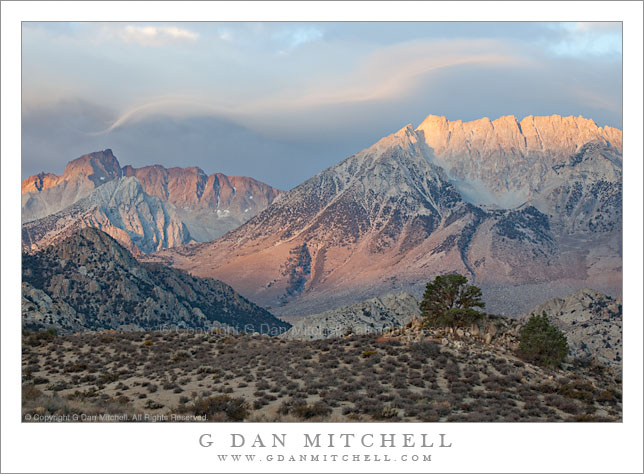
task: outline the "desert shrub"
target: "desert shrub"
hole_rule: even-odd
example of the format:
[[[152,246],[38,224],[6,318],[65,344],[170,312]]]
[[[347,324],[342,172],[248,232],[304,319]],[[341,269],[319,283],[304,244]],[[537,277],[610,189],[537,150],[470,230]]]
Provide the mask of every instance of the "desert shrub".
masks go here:
[[[567,398],[573,399],[577,399],[582,401],[592,403],[594,400],[594,394],[593,396],[594,388],[589,384],[578,381],[570,383],[561,385],[557,390],[559,394]]]
[[[47,390],[50,390],[55,392],[63,390],[70,388],[70,386],[67,382],[63,381],[58,381],[58,382],[51,384],[46,387]]]
[[[160,409],[164,407],[164,405],[158,402],[148,399],[145,405],[145,408],[150,409]]]
[[[599,394],[597,398],[597,401],[602,402],[614,402],[618,401],[620,397],[619,395],[615,390],[611,389],[606,389]]]
[[[366,398],[359,401],[359,407],[362,413],[372,416],[374,418],[380,417],[382,413],[385,406],[383,403],[375,399]]]
[[[294,403],[293,399],[288,399],[283,401],[278,409],[278,413],[283,415],[288,414],[290,410]]]
[[[577,415],[572,419],[576,422],[593,422],[602,421],[602,420],[592,414],[586,413],[585,414]]]
[[[256,383],[256,389],[261,391],[268,390],[272,387],[270,385],[267,381],[263,380],[261,380]]]
[[[398,410],[390,406],[385,406],[378,412],[372,414],[372,418],[380,420],[388,420],[393,421],[391,420],[399,419],[399,414]]]
[[[78,363],[70,364],[65,368],[65,372],[71,372],[69,373],[76,372],[82,372],[86,370],[87,369],[87,365],[86,363],[82,363]]]
[[[113,373],[107,373],[101,374],[98,378],[98,383],[103,384],[105,384],[117,381],[119,378],[119,374],[117,373],[111,372]]]
[[[566,413],[575,415],[579,413],[579,408],[577,404],[573,401],[565,398],[561,396],[552,394],[548,394],[546,397],[546,402],[550,405]]]
[[[312,404],[298,404],[294,406],[289,411],[295,416],[302,419],[309,419],[315,417],[322,417],[326,416],[331,413],[331,409],[324,401],[319,401]]]
[[[521,329],[518,355],[527,361],[538,365],[550,367],[558,367],[565,360],[569,349],[566,337],[563,332],[549,322],[547,314],[545,312],[540,316],[532,315],[526,325]]]
[[[548,394],[553,393],[557,390],[555,383],[545,381],[534,387],[539,392]]]
[[[395,375],[392,381],[392,386],[397,389],[403,389],[407,387],[408,385],[407,381],[405,377],[401,375]]]
[[[24,331],[24,337],[24,342],[31,346],[35,346],[44,345],[56,338],[56,330],[52,329],[35,332]]]
[[[419,416],[420,420],[426,422],[438,422],[440,419],[440,415],[436,410],[432,409],[426,409],[426,410],[422,412]]]
[[[111,402],[116,403],[121,405],[125,405],[129,404],[130,400],[127,396],[123,395],[119,395],[121,396],[117,396],[109,400]]]
[[[369,350],[361,353],[361,357],[364,358],[368,358],[376,354],[377,352],[374,350]]]
[[[23,385],[22,388],[22,397],[23,401],[26,400],[34,400],[41,396],[42,396],[42,392],[37,388],[33,385],[29,384],[27,385]]]
[[[463,381],[471,386],[478,384],[479,380],[480,380],[479,375],[477,372],[469,371],[465,371],[464,373],[465,379],[464,377]]]
[[[233,398],[227,395],[221,395],[205,398],[197,398],[192,405],[186,405],[184,410],[192,413],[197,416],[205,416],[209,418],[218,413],[224,413],[229,420],[234,421],[242,421],[249,415],[249,404],[242,398]]]
[[[425,383],[424,383],[423,379],[419,377],[414,377],[416,378],[410,378],[409,383],[409,384],[417,387],[424,388]]]

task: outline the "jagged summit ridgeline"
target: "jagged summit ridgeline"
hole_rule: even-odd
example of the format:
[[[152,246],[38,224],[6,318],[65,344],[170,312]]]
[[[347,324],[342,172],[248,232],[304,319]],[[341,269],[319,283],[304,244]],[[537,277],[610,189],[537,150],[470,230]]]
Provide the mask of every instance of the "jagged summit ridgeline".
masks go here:
[[[145,258],[167,262],[201,276],[215,276],[236,288],[254,301],[283,316],[313,314],[391,292],[407,291],[418,296],[427,282],[439,274],[457,271],[484,289],[490,311],[515,315],[550,297],[561,296],[588,285],[615,296],[621,291],[621,181],[622,173],[621,132],[582,118],[528,117],[519,123],[514,117],[463,123],[430,116],[416,129],[410,124],[279,196],[267,209],[240,227],[213,242],[162,251]]]
[[[69,181],[76,181],[92,183],[96,187],[108,181],[121,177],[123,174],[119,163],[110,148],[106,150],[92,153],[82,156],[68,163],[62,175],[58,176],[51,173],[42,173],[25,179],[22,184],[22,193],[37,192],[56,186]]]
[[[110,149],[80,157],[68,163],[61,176],[43,173],[25,179],[22,184],[23,250],[35,250],[51,244],[82,226],[93,226],[106,231],[133,252],[147,252],[184,244],[191,241],[210,241],[243,223],[268,206],[279,193],[277,189],[251,178],[238,176],[227,177],[219,172],[208,176],[197,167],[167,169],[159,165],[136,168],[128,165],[122,168]]]
[[[121,177],[122,173],[119,163],[109,148],[103,151],[84,155],[68,163],[63,173],[59,176],[49,173],[42,173],[25,179],[22,183],[22,222],[28,222],[62,210],[77,201],[87,196],[97,187],[107,182]]]
[[[228,176],[218,173],[207,175],[199,167],[177,168],[165,168],[159,165],[149,166],[137,169],[128,165],[123,168],[124,175],[134,177],[139,180],[145,192],[175,206],[176,211],[189,230],[191,236],[198,241],[210,241],[243,223],[268,206],[276,198],[280,191],[266,184],[251,178],[238,176]]]
[[[444,117],[430,115],[416,128],[430,149],[435,162],[443,167],[465,198],[477,204],[494,204],[500,207],[513,207],[521,204],[540,191],[552,168],[576,153],[586,144],[592,143],[606,151],[618,155],[621,163],[622,143],[622,131],[608,126],[598,127],[593,120],[573,116],[563,117],[556,115],[544,117],[527,116],[519,122],[515,116],[505,116],[492,121],[486,118],[468,122],[449,121]]]
[[[426,143],[440,156],[452,156],[466,153],[475,156],[486,157],[497,153],[504,154],[510,152],[520,155],[541,154],[555,158],[558,154],[567,156],[576,151],[578,147],[590,141],[599,140],[622,151],[622,131],[609,126],[598,127],[593,120],[578,116],[562,117],[558,115],[546,116],[527,116],[520,121],[513,115],[504,116],[492,121],[486,117],[474,121],[464,122],[460,120],[450,121],[443,116],[429,115],[416,129],[423,132]]]
[[[227,285],[219,281],[193,277],[184,272],[159,265],[142,264],[115,240],[102,231],[89,227],[79,230],[58,244],[31,254],[23,254],[22,303],[23,326],[29,330],[54,329],[60,333],[70,333],[86,330],[120,329],[125,330],[155,330],[179,328],[190,329],[228,329],[235,332],[266,333],[276,335],[288,329],[291,325],[276,318],[267,311],[246,300]]]

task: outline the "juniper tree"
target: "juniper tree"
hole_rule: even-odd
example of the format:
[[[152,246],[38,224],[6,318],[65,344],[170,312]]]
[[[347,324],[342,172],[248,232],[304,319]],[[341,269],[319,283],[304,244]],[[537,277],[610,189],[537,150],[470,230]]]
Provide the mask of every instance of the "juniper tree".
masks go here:
[[[520,332],[520,344],[518,350],[518,354],[526,360],[537,365],[556,367],[566,358],[569,348],[565,334],[555,326],[550,323],[545,311],[540,315],[532,315]]]
[[[438,327],[466,325],[472,324],[483,317],[482,313],[473,308],[484,308],[485,304],[482,300],[482,290],[474,285],[469,285],[466,277],[457,273],[437,276],[432,282],[427,283],[425,292],[420,307],[425,326],[434,326]]]

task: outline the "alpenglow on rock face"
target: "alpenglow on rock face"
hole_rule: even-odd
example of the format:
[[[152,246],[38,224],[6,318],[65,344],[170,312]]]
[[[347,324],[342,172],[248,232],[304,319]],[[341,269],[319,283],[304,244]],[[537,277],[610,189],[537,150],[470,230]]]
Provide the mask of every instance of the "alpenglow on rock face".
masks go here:
[[[139,180],[145,192],[175,206],[177,213],[188,229],[193,239],[203,242],[213,240],[245,222],[265,208],[277,197],[279,191],[266,184],[251,178],[236,176],[226,176],[218,172],[209,176],[197,167],[167,169],[158,165],[145,167],[136,169],[128,165],[123,168],[124,176],[132,176]]]
[[[124,248],[104,232],[87,226],[59,243],[32,254],[23,254],[23,293],[22,306],[23,326],[29,330],[54,329],[63,334],[85,330],[122,329],[127,330],[156,330],[177,328],[192,329],[222,329],[237,332],[258,332],[276,335],[288,329],[291,325],[274,317],[267,311],[246,300],[227,285],[219,281],[193,277],[183,272],[160,265],[141,264]]]
[[[579,151],[581,146],[592,142],[621,162],[622,144],[622,134],[620,130],[610,127],[598,127],[592,120],[581,117],[563,117],[556,115],[545,117],[528,116],[519,122],[514,116],[505,116],[493,121],[486,118],[469,122],[449,121],[444,117],[430,115],[416,129],[431,150],[434,162],[440,165],[454,181],[466,198],[477,204],[495,204],[501,207],[516,207],[543,191],[544,184],[553,178],[553,170]]]
[[[430,117],[417,130],[410,125],[324,171],[280,196],[262,213],[216,241],[177,250],[162,251],[147,258],[173,264],[196,275],[217,277],[277,314],[292,316],[319,313],[332,308],[391,292],[407,291],[420,296],[425,284],[439,274],[458,271],[483,289],[488,311],[517,315],[541,301],[590,285],[613,295],[621,292],[621,131],[607,127],[600,128],[582,118],[538,117],[524,119],[520,124],[513,117],[475,123],[450,122]]]
[[[128,165],[122,168],[110,149],[85,155],[69,163],[61,176],[43,173],[25,179],[22,184],[23,249],[36,250],[52,243],[59,237],[69,235],[74,229],[90,226],[102,229],[134,252],[148,252],[184,244],[191,241],[207,241],[215,239],[246,221],[268,206],[280,192],[264,183],[245,177],[229,177],[218,173],[208,176],[197,167],[167,169],[158,165],[136,169]]]
[[[122,173],[120,165],[110,149],[85,155],[84,155],[68,163],[62,175],[58,176],[50,173],[43,173],[25,179],[22,183],[22,223],[41,218],[59,211],[92,193],[98,187],[107,182],[121,177]]]

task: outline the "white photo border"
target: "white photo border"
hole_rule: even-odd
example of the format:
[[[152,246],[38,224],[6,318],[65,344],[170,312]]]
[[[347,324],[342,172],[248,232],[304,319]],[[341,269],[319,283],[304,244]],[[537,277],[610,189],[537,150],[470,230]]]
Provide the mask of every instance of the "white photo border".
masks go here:
[[[2,202],[1,252],[2,313],[2,472],[317,472],[341,471],[366,472],[642,472],[642,200],[642,128],[642,2],[575,2],[2,2],[2,95],[1,188]],[[208,424],[32,424],[20,422],[20,277],[20,215],[19,200],[21,133],[20,70],[21,21],[190,21],[194,19],[220,21],[623,21],[624,229],[624,418],[622,423],[537,423],[400,423],[318,424],[314,423]],[[450,449],[431,449],[432,463],[372,462],[220,462],[217,453],[231,453],[229,433],[241,433],[251,440],[258,433],[269,438],[272,433],[287,433],[290,441],[286,449],[276,448],[231,451],[240,454],[300,454],[303,433],[411,433],[446,434],[453,445]],[[349,450],[337,448],[337,454],[389,454],[399,459],[406,451],[402,448],[358,448]],[[212,433],[216,449],[200,447],[198,440],[203,433]]]

